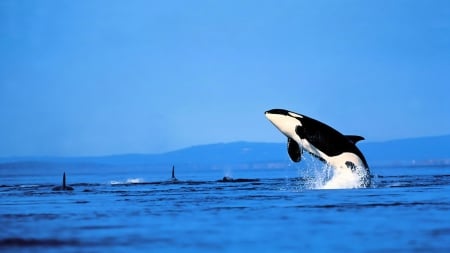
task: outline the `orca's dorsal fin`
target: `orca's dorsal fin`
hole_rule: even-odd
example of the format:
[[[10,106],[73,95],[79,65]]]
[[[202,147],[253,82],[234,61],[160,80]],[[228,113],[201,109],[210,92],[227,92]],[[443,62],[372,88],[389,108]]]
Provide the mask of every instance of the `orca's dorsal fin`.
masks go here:
[[[298,143],[294,140],[290,138],[288,138],[288,144],[287,142],[288,148],[288,153],[290,157],[293,162],[300,162],[302,154],[302,151]]]
[[[66,175],[64,171],[62,180],[62,184],[61,186],[57,186],[52,188],[53,191],[70,191],[74,190],[74,188],[70,186],[69,187],[66,183]]]
[[[64,171],[63,176],[62,189],[65,190],[66,188],[66,175]]]
[[[175,179],[175,174],[174,165],[172,168],[172,177],[170,178]]]
[[[357,142],[365,139],[364,137],[355,135],[346,135],[345,137],[349,140],[354,144],[358,143]]]

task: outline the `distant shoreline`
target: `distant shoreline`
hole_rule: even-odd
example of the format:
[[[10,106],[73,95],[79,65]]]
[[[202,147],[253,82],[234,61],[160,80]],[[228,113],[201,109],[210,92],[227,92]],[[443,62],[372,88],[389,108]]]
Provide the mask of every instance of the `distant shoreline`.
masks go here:
[[[194,146],[169,152],[157,154],[131,154],[100,156],[63,157],[51,156],[6,157],[0,158],[0,169],[20,167],[24,165],[28,166],[71,167],[84,168],[119,167],[148,167],[158,169],[165,169],[174,165],[195,169],[221,169],[225,168],[244,169],[276,169],[293,165],[286,152],[286,143],[241,142],[220,143]],[[361,142],[358,146],[366,158],[371,168],[383,167],[450,167],[450,135],[440,136],[404,139],[381,142]],[[300,162],[296,167],[302,167],[306,162]],[[306,154],[305,160],[310,161]]]

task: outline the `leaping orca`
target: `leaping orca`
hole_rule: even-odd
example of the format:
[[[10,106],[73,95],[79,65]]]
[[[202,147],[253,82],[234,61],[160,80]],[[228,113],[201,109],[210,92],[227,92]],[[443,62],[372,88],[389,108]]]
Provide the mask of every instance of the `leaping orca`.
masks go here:
[[[287,137],[287,147],[289,156],[293,162],[300,162],[303,149],[315,157],[326,163],[336,170],[341,171],[350,170],[353,174],[357,173],[360,178],[361,186],[366,187],[370,185],[370,176],[369,167],[361,151],[356,147],[356,143],[364,138],[360,136],[348,135],[344,135],[331,127],[321,122],[301,114],[282,109],[274,109],[264,112],[267,119]]]
[[[63,175],[63,179],[62,184],[61,186],[57,186],[52,189],[54,191],[70,191],[74,190],[74,188],[66,185],[66,175],[64,171]]]

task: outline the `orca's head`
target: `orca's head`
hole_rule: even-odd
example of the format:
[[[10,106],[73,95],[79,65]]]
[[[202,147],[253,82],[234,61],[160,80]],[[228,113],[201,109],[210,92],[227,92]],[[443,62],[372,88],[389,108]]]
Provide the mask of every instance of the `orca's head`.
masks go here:
[[[301,115],[287,110],[281,109],[271,109],[273,110],[265,111],[265,115],[270,122],[276,127],[286,136],[299,142],[298,134],[296,133],[296,129],[298,126],[302,126],[301,119],[304,117]]]

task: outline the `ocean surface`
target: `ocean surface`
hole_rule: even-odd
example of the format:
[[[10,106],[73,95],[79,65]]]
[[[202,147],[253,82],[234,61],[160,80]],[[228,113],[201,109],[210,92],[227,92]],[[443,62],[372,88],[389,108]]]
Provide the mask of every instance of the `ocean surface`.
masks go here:
[[[191,171],[176,167],[176,180],[171,180],[171,166],[165,171],[154,172],[151,168],[112,168],[93,169],[85,168],[66,170],[67,184],[73,187],[74,191],[52,191],[53,187],[61,184],[63,169],[24,166],[0,171],[0,252],[222,252],[450,252],[450,167],[392,168],[372,168],[372,186],[368,188],[346,189],[320,189],[316,172],[307,172],[294,166],[282,169],[248,170],[199,170]],[[233,177],[234,181],[220,181],[224,176]]]

